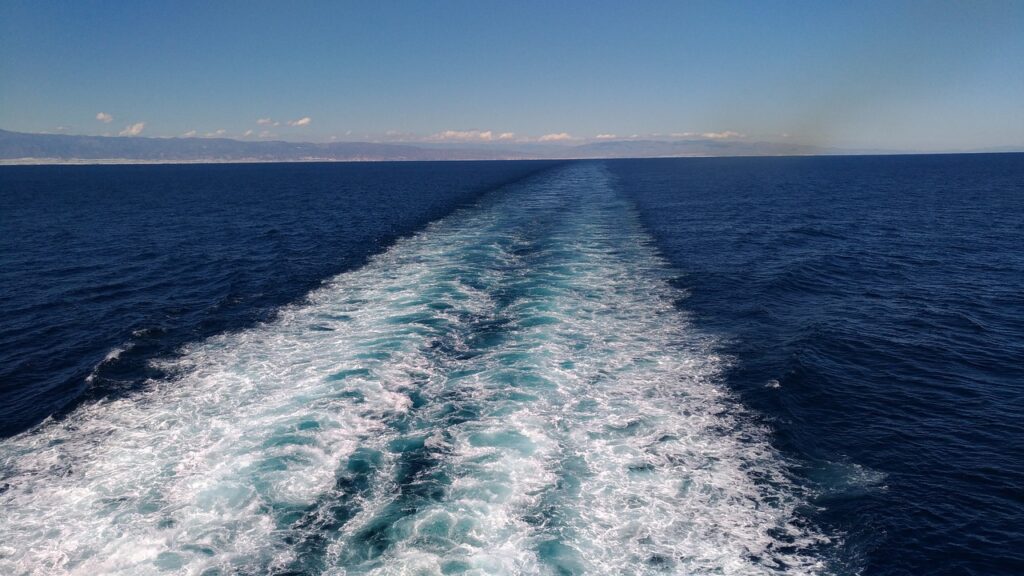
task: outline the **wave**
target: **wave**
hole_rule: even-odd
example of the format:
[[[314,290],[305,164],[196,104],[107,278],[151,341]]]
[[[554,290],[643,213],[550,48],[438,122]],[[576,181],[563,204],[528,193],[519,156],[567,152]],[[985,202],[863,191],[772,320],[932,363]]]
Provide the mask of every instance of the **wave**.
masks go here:
[[[83,405],[69,416],[0,442],[0,572],[12,574],[167,573],[451,574],[706,573],[742,574],[819,573],[827,566],[818,552],[829,540],[800,517],[807,500],[762,430],[720,384],[723,366],[714,338],[699,333],[672,303],[681,296],[628,203],[620,198],[600,164],[573,164],[505,189],[404,239],[363,267],[331,279],[301,303],[285,308],[272,322],[198,342],[160,363],[164,380],[149,382],[138,395]]]

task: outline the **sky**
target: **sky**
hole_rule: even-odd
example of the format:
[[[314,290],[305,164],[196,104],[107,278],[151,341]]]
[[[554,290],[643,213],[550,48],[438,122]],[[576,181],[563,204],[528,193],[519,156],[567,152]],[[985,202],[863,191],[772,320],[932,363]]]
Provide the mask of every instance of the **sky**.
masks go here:
[[[844,148],[917,151],[1024,147],[1024,1],[863,2],[689,1],[658,2],[476,1],[271,2],[245,1],[192,2],[0,0],[0,129],[95,135],[199,136],[306,141],[357,140],[494,145],[531,142],[570,143],[629,138],[774,141]]]

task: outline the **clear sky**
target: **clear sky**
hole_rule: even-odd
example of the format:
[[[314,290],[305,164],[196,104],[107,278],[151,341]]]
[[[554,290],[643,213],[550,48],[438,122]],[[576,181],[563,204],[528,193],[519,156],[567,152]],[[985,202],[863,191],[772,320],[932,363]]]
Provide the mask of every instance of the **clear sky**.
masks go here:
[[[302,140],[511,141],[631,137],[726,137],[847,147],[910,150],[967,149],[1024,145],[1024,1],[955,1],[672,2],[466,1],[261,2],[1,1],[0,6],[0,128],[22,131],[167,136],[221,134],[227,137]]]

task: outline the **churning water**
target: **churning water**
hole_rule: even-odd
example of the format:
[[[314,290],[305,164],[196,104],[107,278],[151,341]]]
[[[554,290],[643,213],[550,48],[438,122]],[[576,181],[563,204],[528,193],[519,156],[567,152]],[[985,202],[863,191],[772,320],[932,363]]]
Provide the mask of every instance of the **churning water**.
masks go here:
[[[169,237],[197,226],[215,239],[190,258],[200,262],[215,247],[234,246],[218,267],[232,275],[259,267],[259,278],[234,285],[235,305],[199,306],[217,296],[218,270],[188,276],[196,291],[190,305],[173,299],[186,288],[152,278],[144,291],[104,284],[98,292],[80,288],[100,320],[150,293],[167,301],[149,306],[120,342],[61,387],[13,379],[5,392],[11,407],[35,397],[51,398],[57,415],[0,441],[0,574],[811,574],[900,573],[910,561],[927,568],[931,541],[906,549],[901,560],[885,558],[916,518],[876,509],[916,485],[899,471],[900,447],[890,448],[891,467],[839,443],[857,430],[842,414],[864,414],[866,428],[883,425],[871,399],[835,407],[829,396],[847,373],[830,374],[836,363],[879,368],[844,388],[850,394],[890,394],[878,380],[899,381],[900,359],[875,365],[828,329],[799,334],[797,319],[861,322],[862,341],[892,318],[867,321],[859,312],[878,299],[835,296],[849,287],[831,268],[799,268],[818,241],[836,247],[852,233],[808,212],[766,224],[792,197],[751,199],[687,177],[715,172],[699,160],[547,164],[427,164],[397,169],[423,189],[448,165],[464,183],[443,193],[391,195],[394,210],[362,228],[330,228],[343,215],[318,193],[300,192],[272,210],[173,220]],[[775,365],[770,350],[792,351],[795,338],[814,335],[815,356],[800,349],[799,368]],[[979,320],[1008,351],[1022,342],[1012,323]],[[11,292],[2,301],[14,320],[46,314]],[[31,353],[34,344],[11,329],[3,331],[7,359]],[[342,264],[302,298],[303,283],[329,270],[330,250],[343,248]],[[1013,446],[1006,446],[994,482],[1020,473]],[[860,255],[858,279],[885,291],[891,281],[871,278],[873,259]],[[747,161],[729,171],[776,169],[783,160]],[[243,222],[235,245],[217,233],[235,218]],[[118,265],[138,277],[152,269],[131,256]],[[32,266],[14,256],[13,279],[33,277]],[[973,566],[1012,567],[1015,552]],[[1006,387],[1011,413],[1014,388],[993,375],[989,394]],[[357,180],[381,168],[367,167],[332,175]],[[1019,256],[999,259],[1010,276],[1021,270]],[[1010,439],[1021,434],[1009,418],[996,423]],[[262,219],[274,224],[258,235],[247,228]],[[338,168],[313,165],[298,169],[322,174]],[[780,240],[772,226],[799,229]],[[928,413],[906,398],[901,408]],[[772,303],[751,303],[776,289]],[[972,565],[967,555],[945,568]],[[758,240],[742,236],[763,226]],[[12,183],[37,182],[19,173]]]

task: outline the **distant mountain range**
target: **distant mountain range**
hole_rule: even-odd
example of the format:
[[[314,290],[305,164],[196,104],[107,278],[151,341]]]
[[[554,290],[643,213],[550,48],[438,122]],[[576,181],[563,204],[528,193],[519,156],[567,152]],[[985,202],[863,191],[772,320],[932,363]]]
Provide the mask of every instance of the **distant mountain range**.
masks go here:
[[[128,163],[343,161],[462,160],[676,157],[689,156],[755,156],[887,153],[883,151],[844,150],[786,143],[715,139],[647,140],[624,139],[585,143],[576,145],[537,144],[471,146],[466,144],[426,144],[420,145],[362,142],[308,143],[277,141],[246,141],[223,138],[177,138],[119,137],[25,133],[0,130],[0,164],[124,162]]]
[[[843,153],[839,150],[805,145],[739,140],[689,139],[668,141],[654,140],[614,140],[589,143],[573,147],[573,151],[581,157],[591,158],[709,156],[765,156],[830,154]]]
[[[332,161],[415,160],[500,159],[522,156],[518,154],[511,156],[502,151],[482,149],[431,149],[405,145],[358,142],[316,143],[299,143],[280,141],[244,141],[222,138],[176,138],[114,137],[23,133],[0,130],[0,161],[22,160],[26,162],[71,161],[187,162],[212,161],[234,162],[243,161],[302,161],[325,160]]]

